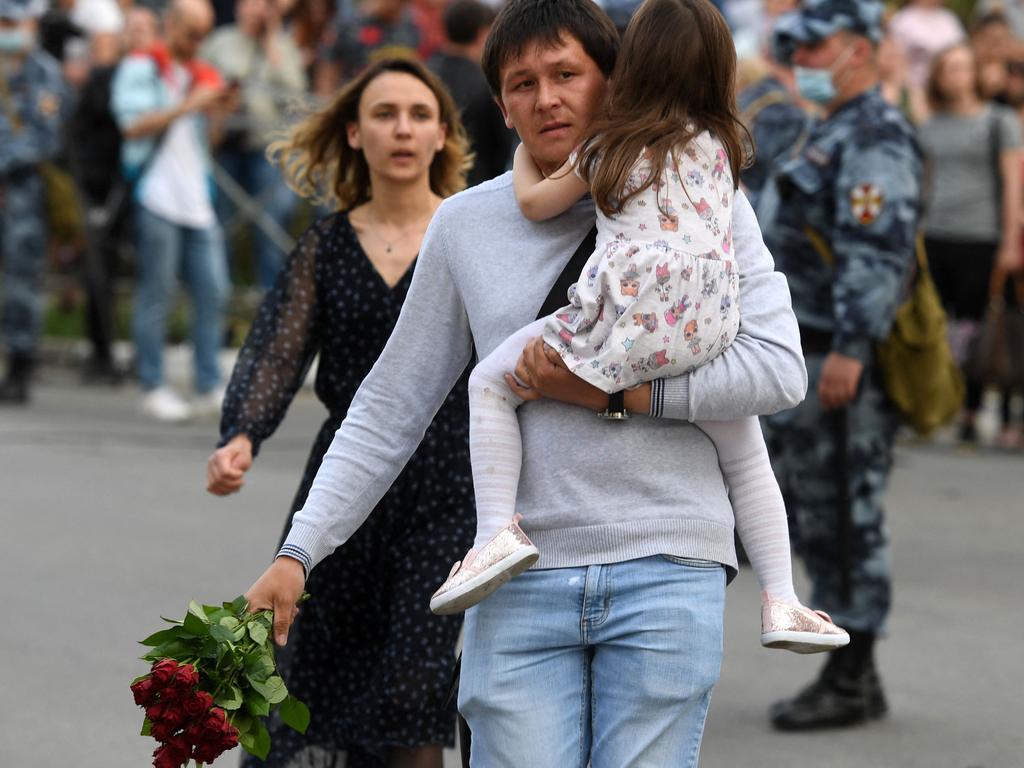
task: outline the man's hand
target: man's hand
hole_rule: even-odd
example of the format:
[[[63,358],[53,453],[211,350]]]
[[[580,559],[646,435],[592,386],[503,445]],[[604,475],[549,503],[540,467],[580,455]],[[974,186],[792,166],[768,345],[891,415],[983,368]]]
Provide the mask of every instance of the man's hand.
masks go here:
[[[997,252],[996,267],[1004,273],[1009,274],[1013,273],[1024,266],[1020,244],[1016,240],[1004,239],[1004,243]]]
[[[855,358],[845,356],[831,351],[824,361],[818,388],[818,396],[824,410],[831,410],[845,407],[856,395],[861,375],[863,371],[863,363]]]
[[[559,354],[552,348],[544,343],[540,336],[527,343],[517,363],[514,376],[506,373],[506,380],[512,390],[526,402],[544,397],[587,408],[594,411],[603,411],[607,405],[608,395],[570,372]]]
[[[231,439],[228,443],[214,452],[208,459],[207,472],[207,491],[213,494],[223,496],[239,491],[244,483],[244,473],[251,468],[253,461],[251,440],[247,435],[241,434]]]
[[[185,113],[201,112],[206,111],[216,106],[219,101],[224,97],[226,88],[215,88],[207,86],[199,86],[191,91],[182,103],[181,110]]]
[[[279,556],[245,594],[251,612],[267,609],[273,610],[273,632],[275,643],[279,646],[285,646],[290,627],[298,611],[297,604],[304,590],[305,576],[302,565],[295,559],[285,556]]]

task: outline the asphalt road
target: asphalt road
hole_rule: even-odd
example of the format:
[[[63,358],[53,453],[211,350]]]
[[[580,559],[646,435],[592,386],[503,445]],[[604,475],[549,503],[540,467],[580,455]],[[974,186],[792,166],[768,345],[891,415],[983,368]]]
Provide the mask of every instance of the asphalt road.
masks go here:
[[[322,411],[306,394],[295,403],[283,428],[265,447],[242,494],[223,500],[204,493],[204,465],[217,433],[213,422],[174,427],[151,424],[135,412],[137,394],[131,389],[84,389],[66,373],[50,372],[30,409],[0,411],[0,611],[0,768],[138,768],[149,764],[152,742],[137,735],[142,713],[132,703],[127,683],[144,669],[136,641],[159,627],[159,615],[182,616],[189,598],[210,602],[241,594],[269,561]],[[744,572],[728,591],[726,661],[711,709],[701,763],[704,768],[1024,768],[1024,640],[1024,611],[1019,591],[1024,578],[1024,456],[966,454],[932,446],[902,446],[889,500],[897,588],[890,637],[880,646],[880,666],[893,713],[886,720],[850,731],[784,736],[771,732],[764,712],[771,701],[794,691],[815,674],[820,660],[759,648],[757,588],[752,573]]]

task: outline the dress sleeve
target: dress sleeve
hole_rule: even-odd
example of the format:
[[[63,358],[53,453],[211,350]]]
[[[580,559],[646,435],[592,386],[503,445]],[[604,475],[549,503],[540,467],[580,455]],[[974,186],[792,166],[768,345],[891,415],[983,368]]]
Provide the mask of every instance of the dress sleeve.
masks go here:
[[[308,229],[288,258],[274,286],[264,299],[238,357],[227,390],[222,411],[220,447],[241,433],[251,438],[255,456],[262,442],[277,429],[320,347],[315,269],[317,254],[330,230],[332,218],[316,223]]]

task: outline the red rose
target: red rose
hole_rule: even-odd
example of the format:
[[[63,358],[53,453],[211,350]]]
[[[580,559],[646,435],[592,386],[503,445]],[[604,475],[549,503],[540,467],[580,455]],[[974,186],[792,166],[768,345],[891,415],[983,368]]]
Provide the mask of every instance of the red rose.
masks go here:
[[[174,736],[154,752],[154,768],[180,768],[187,763],[191,756],[192,749],[187,739],[182,736]]]
[[[171,659],[164,659],[155,663],[151,670],[151,675],[158,688],[162,688],[168,685],[175,676],[178,669],[178,663]]]
[[[160,700],[168,703],[175,702],[181,702],[188,694],[188,692],[181,689],[174,684],[172,684],[163,689],[159,694]]]
[[[192,757],[195,761],[206,764],[214,762],[224,751],[218,744],[211,742],[202,742],[196,745],[192,753]]]
[[[199,684],[199,674],[195,667],[191,664],[183,664],[178,669],[175,681],[175,686],[189,690]]]
[[[177,729],[184,725],[188,718],[183,704],[179,702],[168,703],[163,713],[162,721],[174,726]]]
[[[159,721],[152,724],[150,733],[154,739],[160,742],[167,742],[175,733],[178,729],[178,725],[164,721]]]
[[[131,689],[133,693],[136,705],[145,706],[151,703],[155,697],[157,692],[155,681],[151,677],[147,677],[131,685]]]
[[[213,705],[213,698],[208,692],[202,691],[195,691],[184,702],[184,709],[189,719],[197,718],[205,714]]]
[[[162,701],[158,701],[145,707],[146,717],[153,722],[157,722],[163,719],[164,713],[168,705]]]

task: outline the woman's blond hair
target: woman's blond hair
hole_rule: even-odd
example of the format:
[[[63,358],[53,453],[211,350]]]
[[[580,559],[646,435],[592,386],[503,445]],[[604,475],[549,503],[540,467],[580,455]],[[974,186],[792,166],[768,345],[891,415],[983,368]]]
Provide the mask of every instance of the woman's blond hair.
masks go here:
[[[339,210],[348,210],[369,201],[372,195],[369,168],[362,151],[351,148],[348,143],[347,130],[349,124],[358,122],[360,100],[367,86],[382,74],[393,72],[408,74],[423,82],[433,93],[438,101],[440,122],[447,127],[444,147],[435,156],[429,169],[430,187],[439,197],[447,197],[465,188],[465,175],[472,163],[467,136],[454,101],[441,81],[418,61],[404,58],[386,58],[373,63],[356,78],[344,86],[327,107],[311,115],[293,128],[285,139],[272,143],[267,152],[269,159],[280,167],[289,186],[303,197]]]

